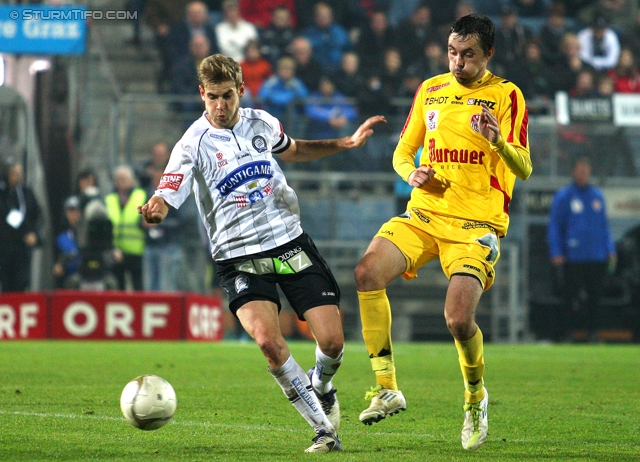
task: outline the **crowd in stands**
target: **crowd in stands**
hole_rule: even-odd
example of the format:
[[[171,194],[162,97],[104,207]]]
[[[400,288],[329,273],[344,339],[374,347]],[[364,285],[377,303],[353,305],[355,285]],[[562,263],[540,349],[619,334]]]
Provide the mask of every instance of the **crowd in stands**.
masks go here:
[[[330,81],[338,98],[346,97],[354,104],[353,109],[363,117],[392,108],[394,98],[410,98],[423,80],[448,70],[447,43],[448,29],[457,17],[471,13],[486,14],[496,23],[495,55],[490,64],[490,71],[517,83],[532,106],[539,101],[552,101],[557,91],[565,91],[572,95],[595,96],[612,92],[640,92],[640,75],[634,57],[640,54],[640,10],[635,0],[437,0],[255,0],[193,1],[145,0],[142,18],[152,27],[162,64],[157,86],[160,92],[180,94],[194,93],[195,75],[189,68],[197,64],[204,55],[220,52],[241,62],[251,104],[279,114],[291,102],[322,93],[321,84]]]

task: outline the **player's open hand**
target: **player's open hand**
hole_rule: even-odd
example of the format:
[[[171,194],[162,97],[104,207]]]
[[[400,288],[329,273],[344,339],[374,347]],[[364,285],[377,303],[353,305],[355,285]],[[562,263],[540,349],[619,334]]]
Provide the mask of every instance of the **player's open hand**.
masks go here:
[[[164,200],[164,199],[158,196],[152,196],[146,204],[137,208],[139,214],[141,214],[147,223],[161,223],[168,214],[168,206]]]
[[[496,118],[490,111],[487,106],[483,105],[481,107],[482,111],[480,115],[479,122],[479,128],[480,132],[489,142],[494,143],[498,142],[500,138],[500,130],[498,122]]]
[[[421,165],[415,170],[411,173],[407,181],[410,186],[417,187],[421,187],[428,184],[432,179],[435,175],[435,170],[429,166]]]
[[[351,137],[351,139],[354,148],[360,147],[364,145],[367,139],[374,133],[373,126],[382,123],[387,123],[386,118],[380,115],[378,115],[369,118],[361,124]]]

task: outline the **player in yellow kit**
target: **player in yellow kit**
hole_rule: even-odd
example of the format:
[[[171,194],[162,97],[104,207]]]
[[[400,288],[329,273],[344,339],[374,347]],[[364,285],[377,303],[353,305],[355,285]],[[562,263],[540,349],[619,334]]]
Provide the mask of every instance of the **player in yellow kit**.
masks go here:
[[[408,279],[416,277],[418,269],[426,263],[437,258],[449,280],[444,313],[448,328],[454,338],[464,381],[465,412],[461,443],[465,449],[477,449],[486,439],[488,428],[487,412],[488,396],[483,380],[484,364],[482,333],[475,321],[475,311],[482,293],[493,284],[494,266],[500,255],[499,239],[506,235],[509,222],[509,204],[516,178],[527,179],[532,172],[527,133],[528,116],[523,96],[518,86],[487,71],[487,65],[494,52],[494,23],[485,16],[468,15],[457,20],[451,28],[448,40],[449,73],[426,80],[417,91],[393,158],[393,166],[397,173],[414,188],[406,212],[384,224],[372,241],[355,271],[364,339],[378,384],[365,396],[372,404],[360,414],[360,421],[369,425],[406,409],[406,400],[397,385],[391,338],[391,310],[385,287],[399,274]],[[415,168],[414,157],[420,146],[424,146],[420,166]]]

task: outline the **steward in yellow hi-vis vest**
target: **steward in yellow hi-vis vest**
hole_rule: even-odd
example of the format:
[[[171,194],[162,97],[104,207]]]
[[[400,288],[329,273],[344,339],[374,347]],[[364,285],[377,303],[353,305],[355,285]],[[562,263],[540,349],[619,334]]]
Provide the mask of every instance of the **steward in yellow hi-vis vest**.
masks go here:
[[[508,212],[516,177],[526,179],[531,172],[527,129],[528,117],[522,93],[516,85],[487,71],[482,78],[467,85],[462,85],[449,73],[434,77],[422,83],[415,96],[411,110],[394,154],[393,165],[398,174],[406,181],[415,168],[413,159],[419,147],[424,146],[421,163],[434,169],[435,175],[428,185],[413,190],[408,207],[429,211],[435,214],[484,222],[495,228],[501,237],[506,234],[509,221]],[[503,138],[497,143],[491,143],[480,133],[479,124],[481,108],[484,104],[497,118]]]
[[[405,212],[382,225],[355,270],[363,337],[377,383],[364,397],[372,402],[360,415],[360,422],[370,425],[407,408],[407,400],[398,388],[391,336],[391,308],[386,292],[387,285],[398,276],[415,278],[419,269],[428,262],[437,259],[449,281],[444,307],[444,315],[447,326],[454,339],[464,383],[464,421],[460,440],[465,450],[476,450],[485,442],[488,434],[488,393],[484,385],[483,335],[475,320],[475,312],[482,293],[490,288],[495,278],[494,267],[500,256],[500,239],[506,235],[509,223],[509,207],[516,179],[526,180],[532,172],[528,139],[528,114],[522,93],[514,83],[493,74],[486,68],[494,52],[494,24],[488,17],[471,14],[460,18],[451,27],[448,39],[449,72],[426,80],[418,89],[393,157],[393,168],[413,189]],[[422,146],[420,165],[414,163],[415,155]]]

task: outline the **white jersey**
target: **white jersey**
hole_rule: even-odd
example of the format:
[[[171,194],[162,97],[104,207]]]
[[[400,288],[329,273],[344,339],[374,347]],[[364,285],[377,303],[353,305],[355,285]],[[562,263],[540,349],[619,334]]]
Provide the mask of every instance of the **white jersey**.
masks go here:
[[[239,108],[239,122],[231,129],[216,129],[205,117],[206,113],[191,125],[173,149],[167,166],[155,194],[177,209],[193,190],[198,210],[211,244],[211,250],[214,261],[249,255],[275,248],[292,240],[302,234],[298,199],[293,189],[289,187],[282,171],[272,154],[283,153],[290,145],[291,141],[276,118],[262,110]]]

